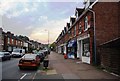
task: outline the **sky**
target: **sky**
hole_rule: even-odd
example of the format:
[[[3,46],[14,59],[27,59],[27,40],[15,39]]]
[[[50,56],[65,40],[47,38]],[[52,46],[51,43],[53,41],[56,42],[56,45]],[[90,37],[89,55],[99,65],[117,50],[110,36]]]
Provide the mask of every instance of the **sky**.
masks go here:
[[[58,0],[60,1],[54,0],[19,0],[0,0],[0,27],[2,27],[5,32],[8,31],[10,31],[16,35],[20,35],[27,36],[32,40],[34,40],[46,44],[44,43],[48,43],[48,31],[49,33],[49,39],[50,43],[55,42],[58,36],[64,28],[65,27],[67,22],[69,22],[70,18],[70,16],[74,16],[75,15],[75,11],[76,7],[80,8],[84,8],[83,3],[84,0],[67,0],[67,2],[64,0]]]

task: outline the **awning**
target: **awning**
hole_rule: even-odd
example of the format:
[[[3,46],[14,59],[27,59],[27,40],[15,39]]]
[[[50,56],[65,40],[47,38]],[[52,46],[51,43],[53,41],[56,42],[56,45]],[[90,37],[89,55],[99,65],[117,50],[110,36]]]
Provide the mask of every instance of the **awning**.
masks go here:
[[[77,47],[77,41],[76,40],[72,40],[68,42],[68,47]]]

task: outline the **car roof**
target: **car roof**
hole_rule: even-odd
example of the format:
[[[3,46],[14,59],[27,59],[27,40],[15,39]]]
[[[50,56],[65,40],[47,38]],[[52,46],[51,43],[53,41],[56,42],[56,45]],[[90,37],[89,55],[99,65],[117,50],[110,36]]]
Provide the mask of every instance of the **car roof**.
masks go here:
[[[36,59],[37,54],[26,54],[21,58],[27,60],[32,60]]]
[[[0,53],[4,53],[2,54],[6,53],[10,53],[8,52],[1,52],[0,50]]]

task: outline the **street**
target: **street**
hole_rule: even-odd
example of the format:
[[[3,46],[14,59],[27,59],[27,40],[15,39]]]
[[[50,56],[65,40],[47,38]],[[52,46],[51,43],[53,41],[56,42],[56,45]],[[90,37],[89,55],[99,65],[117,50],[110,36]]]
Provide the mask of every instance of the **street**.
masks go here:
[[[13,58],[10,60],[4,61],[2,64],[2,79],[32,79],[34,75],[36,72],[35,70],[19,70],[18,66],[19,58]]]
[[[97,69],[94,67],[90,65],[86,64],[83,63],[78,60],[69,59],[65,59],[64,60],[63,55],[53,52],[50,52],[52,53],[48,56],[49,60],[49,67],[45,70],[42,63],[41,64],[39,68],[37,69],[39,70],[29,70],[27,69],[23,70],[19,70],[18,66],[17,66],[19,59],[20,58],[13,58],[10,60],[4,61],[2,64],[2,79],[14,79],[19,80],[17,79],[21,80],[28,79],[32,81],[32,80],[41,79],[115,79],[120,78],[115,76],[114,76],[108,73],[104,72],[101,70]]]

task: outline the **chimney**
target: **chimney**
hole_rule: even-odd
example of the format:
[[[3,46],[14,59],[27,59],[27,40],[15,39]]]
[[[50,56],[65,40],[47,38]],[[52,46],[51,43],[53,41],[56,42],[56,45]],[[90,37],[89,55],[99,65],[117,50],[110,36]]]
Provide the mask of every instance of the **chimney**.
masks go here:
[[[7,34],[11,34],[11,32],[9,31],[7,31]]]
[[[13,35],[15,34],[11,33],[12,36],[15,36]]]
[[[76,18],[72,17],[70,17],[70,26],[72,26],[75,21]]]

